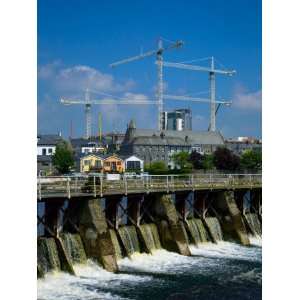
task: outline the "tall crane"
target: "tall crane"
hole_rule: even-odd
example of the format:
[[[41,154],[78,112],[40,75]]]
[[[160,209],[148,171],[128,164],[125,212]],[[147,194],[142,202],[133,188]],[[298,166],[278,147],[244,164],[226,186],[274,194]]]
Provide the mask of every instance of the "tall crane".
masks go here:
[[[61,97],[60,102],[65,105],[84,105],[85,107],[85,116],[86,120],[85,137],[87,139],[89,139],[91,135],[91,125],[92,121],[91,108],[92,105],[110,105],[114,104],[121,105],[157,105],[157,101],[151,101],[143,99],[139,99],[131,100],[127,98],[124,99],[120,98],[116,99],[118,100],[112,99],[108,99],[110,98],[97,100],[90,99],[90,96],[89,89],[86,89],[85,94],[85,99],[70,99],[62,98]]]
[[[163,43],[162,38],[159,38],[158,43],[158,48],[154,50],[149,51],[136,56],[121,60],[110,64],[110,67],[115,67],[125,63],[127,63],[138,60],[142,59],[149,56],[156,55],[157,72],[158,80],[157,94],[158,114],[158,130],[162,130],[163,126],[162,114],[163,112],[163,55],[164,51],[168,50],[182,47],[184,43],[180,40],[173,42],[168,46],[167,47],[163,47]]]
[[[205,67],[187,64],[179,63],[167,62],[163,62],[163,66],[166,67],[171,67],[181,69],[185,69],[195,71],[209,72],[210,90],[210,121],[209,130],[211,131],[215,131],[216,129],[216,82],[215,84],[216,78],[215,79],[216,74],[218,74],[231,76],[235,74],[237,72],[234,70],[227,70],[215,69],[215,64],[214,57],[211,57],[211,65],[209,69],[209,67]]]

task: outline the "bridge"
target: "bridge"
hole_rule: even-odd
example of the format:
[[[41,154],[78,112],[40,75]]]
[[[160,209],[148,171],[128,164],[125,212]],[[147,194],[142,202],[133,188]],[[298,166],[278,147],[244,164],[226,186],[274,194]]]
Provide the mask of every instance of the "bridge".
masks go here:
[[[73,237],[77,236],[75,244],[81,240],[86,256],[94,259],[108,271],[118,271],[117,256],[121,252],[129,257],[132,253],[132,240],[139,240],[142,247],[147,253],[151,253],[151,247],[149,243],[155,239],[149,235],[155,235],[161,244],[162,248],[184,255],[191,255],[189,248],[189,242],[195,242],[205,231],[210,241],[217,242],[224,233],[224,240],[233,240],[244,245],[250,245],[248,234],[256,234],[260,231],[262,214],[262,174],[222,174],[218,173],[204,174],[199,174],[138,176],[134,177],[119,176],[118,180],[111,180],[101,175],[60,176],[54,177],[38,177],[37,184],[37,201],[38,207],[37,224],[42,230],[38,238],[38,257],[45,257],[38,262],[38,271],[41,277],[48,269],[48,263],[43,267],[46,258],[58,252],[62,270],[74,274],[69,246],[68,242],[62,239],[67,236]]]
[[[152,175],[141,177],[130,177],[122,176],[117,180],[109,180],[100,175],[88,176],[89,175],[75,176],[38,177],[37,184],[37,197],[38,201],[46,201],[52,198],[65,198],[69,199],[73,198],[94,197],[103,197],[113,195],[123,195],[148,193],[163,193],[187,191],[208,190],[244,189],[261,188],[261,182],[262,178],[261,174],[198,174],[176,175]]]

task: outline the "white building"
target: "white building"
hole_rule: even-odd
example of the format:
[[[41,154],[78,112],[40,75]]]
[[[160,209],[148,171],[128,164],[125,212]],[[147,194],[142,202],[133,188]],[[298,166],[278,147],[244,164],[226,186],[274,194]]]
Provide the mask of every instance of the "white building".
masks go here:
[[[140,170],[142,173],[144,170],[144,161],[136,156],[134,155],[127,157],[124,159],[125,165],[125,169],[126,171],[135,170]]]
[[[55,153],[56,147],[59,142],[63,141],[61,135],[54,135],[50,134],[52,135],[39,135],[37,138],[37,155],[39,156],[43,155],[44,156],[52,155]]]

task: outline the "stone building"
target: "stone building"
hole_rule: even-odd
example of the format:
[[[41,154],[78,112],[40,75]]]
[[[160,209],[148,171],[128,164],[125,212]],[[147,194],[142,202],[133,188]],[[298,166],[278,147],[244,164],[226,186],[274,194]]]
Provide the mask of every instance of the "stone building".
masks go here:
[[[227,148],[235,153],[235,154],[240,155],[247,150],[251,150],[260,151],[262,150],[262,144],[261,140],[252,138],[245,137],[241,138],[232,138],[225,140],[225,144],[226,148]]]
[[[172,153],[184,151],[189,152],[194,150],[200,153],[211,153],[219,146],[224,145],[224,140],[222,136],[219,132],[197,131],[184,130],[182,131],[167,130],[159,131],[151,129],[137,129],[133,120],[131,120],[129,124],[120,150],[121,154],[130,155],[135,155],[143,159],[145,163],[150,163],[156,161],[165,161],[170,167]]]

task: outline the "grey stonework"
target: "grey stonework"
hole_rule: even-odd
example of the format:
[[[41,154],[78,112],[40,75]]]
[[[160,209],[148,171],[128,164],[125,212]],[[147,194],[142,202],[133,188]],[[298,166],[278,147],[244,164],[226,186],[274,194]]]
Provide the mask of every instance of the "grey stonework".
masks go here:
[[[121,154],[128,155],[135,155],[143,159],[145,163],[150,163],[156,161],[164,161],[169,164],[172,153],[184,151],[189,152],[195,150],[201,153],[212,153],[219,146],[224,145],[224,139],[219,132],[210,132],[206,131],[200,132],[188,130],[181,131],[167,130],[160,131],[149,129],[137,129],[133,120],[131,120],[126,131],[125,137],[120,149]]]

